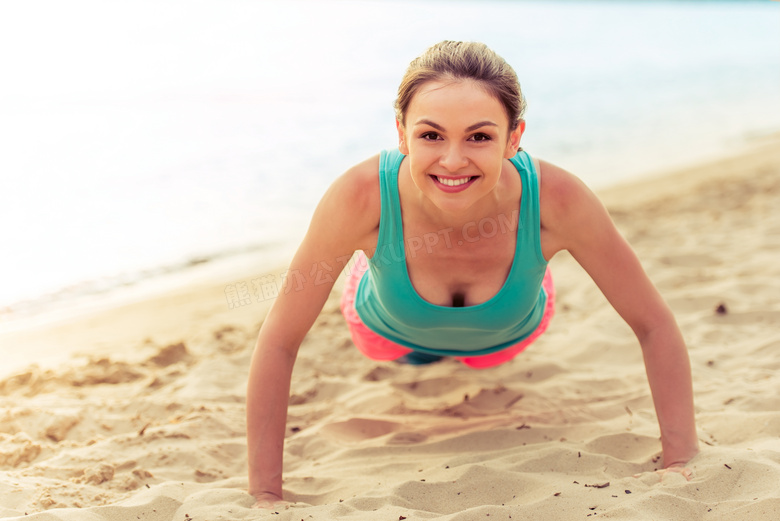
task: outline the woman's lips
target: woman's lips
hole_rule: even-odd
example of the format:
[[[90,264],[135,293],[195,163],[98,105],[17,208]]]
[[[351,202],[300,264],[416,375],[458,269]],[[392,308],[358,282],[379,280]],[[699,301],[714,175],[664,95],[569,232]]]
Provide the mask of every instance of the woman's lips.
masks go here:
[[[435,185],[441,190],[447,193],[456,193],[467,189],[477,178],[477,176],[467,176],[451,177],[430,175]]]

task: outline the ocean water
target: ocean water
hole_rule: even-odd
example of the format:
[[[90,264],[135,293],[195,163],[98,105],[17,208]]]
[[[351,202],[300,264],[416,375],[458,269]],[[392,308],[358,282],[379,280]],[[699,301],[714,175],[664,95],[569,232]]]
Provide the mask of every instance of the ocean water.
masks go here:
[[[65,302],[69,296],[101,291],[179,270],[206,260],[262,250],[290,251],[302,236],[317,201],[332,180],[351,165],[396,143],[392,101],[406,65],[429,45],[443,39],[484,41],[515,67],[528,100],[527,129],[522,145],[530,152],[570,169],[595,189],[735,150],[780,129],[780,3],[773,1],[434,1],[357,1],[143,0],[110,2],[95,0],[31,0],[0,5],[0,264],[0,320],[39,302]]]

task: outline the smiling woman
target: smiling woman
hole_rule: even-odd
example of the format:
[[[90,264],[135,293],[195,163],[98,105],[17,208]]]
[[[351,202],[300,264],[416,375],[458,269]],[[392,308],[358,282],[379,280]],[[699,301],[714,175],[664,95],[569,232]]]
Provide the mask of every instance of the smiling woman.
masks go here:
[[[438,209],[447,213],[457,213],[459,220],[471,220],[478,215],[483,216],[488,208],[478,207],[486,204],[493,205],[495,201],[481,201],[484,196],[498,188],[505,197],[503,203],[497,210],[501,213],[518,198],[519,180],[517,176],[501,175],[503,161],[512,158],[517,152],[524,125],[521,121],[510,122],[501,103],[475,80],[444,79],[430,82],[421,87],[407,109],[406,126],[398,120],[399,150],[409,157],[409,169],[415,188],[425,194]],[[428,218],[437,219],[438,210],[432,210]],[[464,194],[461,198],[446,197],[442,194]],[[461,107],[458,111],[449,110],[450,107]]]
[[[291,264],[291,272],[308,270],[312,266],[343,267],[356,251],[361,252],[347,282],[341,304],[356,347],[369,358],[421,364],[452,356],[469,367],[486,368],[505,363],[519,355],[546,329],[554,310],[554,293],[548,262],[560,250],[568,250],[595,282],[620,315],[631,326],[641,345],[661,430],[665,469],[691,475],[685,464],[698,452],[689,363],[686,348],[673,316],[597,198],[577,177],[520,149],[524,103],[517,79],[510,66],[483,44],[446,41],[432,47],[410,65],[396,101],[398,145],[351,168],[334,182],[318,205],[308,231]],[[282,501],[282,455],[290,380],[300,343],[320,312],[335,282],[333,277],[315,278],[283,290],[263,323],[252,360],[247,395],[249,487],[259,507],[271,507]],[[505,223],[503,234],[486,228],[485,223]],[[421,237],[426,249],[405,247]],[[481,232],[477,241],[470,233],[475,222]]]

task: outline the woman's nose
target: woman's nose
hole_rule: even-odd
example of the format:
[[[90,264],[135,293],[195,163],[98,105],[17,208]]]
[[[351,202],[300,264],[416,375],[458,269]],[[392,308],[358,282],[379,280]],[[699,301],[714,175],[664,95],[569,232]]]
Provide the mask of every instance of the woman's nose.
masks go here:
[[[453,143],[449,145],[443,153],[439,160],[440,166],[451,172],[455,172],[467,166],[468,164],[468,158],[463,153],[458,144]]]

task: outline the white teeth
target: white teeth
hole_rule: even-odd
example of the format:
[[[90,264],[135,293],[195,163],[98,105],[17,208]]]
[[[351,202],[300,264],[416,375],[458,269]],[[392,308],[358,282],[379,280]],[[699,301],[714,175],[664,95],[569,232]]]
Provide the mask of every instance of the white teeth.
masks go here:
[[[451,179],[439,177],[437,175],[437,180],[441,183],[448,186],[458,186],[466,183],[472,178],[466,177],[458,179]]]

